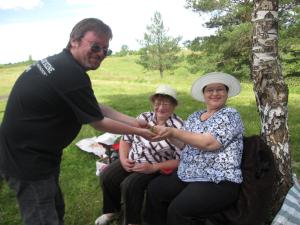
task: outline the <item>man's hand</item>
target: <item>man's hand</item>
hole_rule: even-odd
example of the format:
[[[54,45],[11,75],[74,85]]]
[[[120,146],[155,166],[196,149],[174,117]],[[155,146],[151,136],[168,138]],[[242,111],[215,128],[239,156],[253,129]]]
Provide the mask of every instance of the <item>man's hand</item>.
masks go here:
[[[139,130],[138,136],[139,135],[148,140],[153,140],[151,139],[157,135],[149,129],[141,128]]]
[[[173,130],[172,129],[174,128],[162,126],[157,125],[152,128],[153,132],[157,135],[150,140],[153,141],[158,141],[163,140],[169,138],[171,138],[173,134]]]
[[[137,120],[138,127],[143,128],[149,128],[149,126],[147,122],[148,121],[146,121],[142,119],[137,119],[136,122]]]

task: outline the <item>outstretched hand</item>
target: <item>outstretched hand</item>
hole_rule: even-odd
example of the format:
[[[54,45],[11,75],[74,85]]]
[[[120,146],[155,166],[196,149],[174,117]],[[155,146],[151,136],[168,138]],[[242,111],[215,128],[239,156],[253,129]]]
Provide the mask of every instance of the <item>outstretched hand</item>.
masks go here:
[[[152,131],[157,135],[155,136],[150,140],[153,141],[158,141],[166,139],[171,137],[172,135],[172,129],[171,127],[167,127],[158,125],[156,126],[151,127]]]
[[[148,125],[147,127],[148,127],[147,129],[143,128],[140,129],[140,133],[139,135],[146,139],[150,141],[158,141],[166,139],[172,137],[172,129],[171,127],[167,127],[158,125],[156,126],[152,126]]]
[[[137,121],[138,127],[143,128],[149,128],[150,125],[148,124],[146,120],[140,119],[135,120]]]
[[[137,134],[148,140],[153,140],[151,139],[157,135],[154,133],[154,132],[147,128],[139,128],[139,134]]]

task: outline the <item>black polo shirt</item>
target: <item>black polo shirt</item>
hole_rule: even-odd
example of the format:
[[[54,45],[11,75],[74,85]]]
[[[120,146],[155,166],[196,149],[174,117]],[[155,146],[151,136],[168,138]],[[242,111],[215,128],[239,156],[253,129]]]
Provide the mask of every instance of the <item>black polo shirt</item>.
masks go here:
[[[5,174],[27,180],[34,180],[46,178],[51,175],[59,172],[62,151],[77,135],[81,128],[82,124],[86,124],[95,121],[104,119],[93,92],[89,77],[82,67],[77,63],[68,50],[65,50],[58,54],[41,60],[24,71],[17,80],[10,94],[3,119],[0,129],[0,169]]]

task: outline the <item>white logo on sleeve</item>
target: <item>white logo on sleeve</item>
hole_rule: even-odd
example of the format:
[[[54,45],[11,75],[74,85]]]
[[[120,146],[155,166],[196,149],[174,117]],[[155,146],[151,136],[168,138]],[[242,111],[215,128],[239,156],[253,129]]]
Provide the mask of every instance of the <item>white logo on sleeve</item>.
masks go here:
[[[36,64],[37,67],[44,76],[47,76],[50,75],[54,70],[55,72],[55,68],[49,63],[47,59],[43,59]]]

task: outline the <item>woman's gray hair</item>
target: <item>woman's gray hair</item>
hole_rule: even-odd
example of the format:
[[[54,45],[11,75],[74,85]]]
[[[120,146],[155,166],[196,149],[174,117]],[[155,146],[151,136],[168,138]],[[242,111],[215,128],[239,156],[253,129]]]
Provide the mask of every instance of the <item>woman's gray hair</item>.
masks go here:
[[[111,28],[100,20],[101,19],[93,18],[87,18],[78,22],[73,28],[70,34],[69,43],[68,41],[67,48],[70,49],[71,47],[71,41],[73,40],[77,40],[77,41],[81,40],[82,37],[84,37],[85,33],[89,31],[93,31],[94,32],[98,35],[104,35],[111,40],[113,36],[112,33]]]

